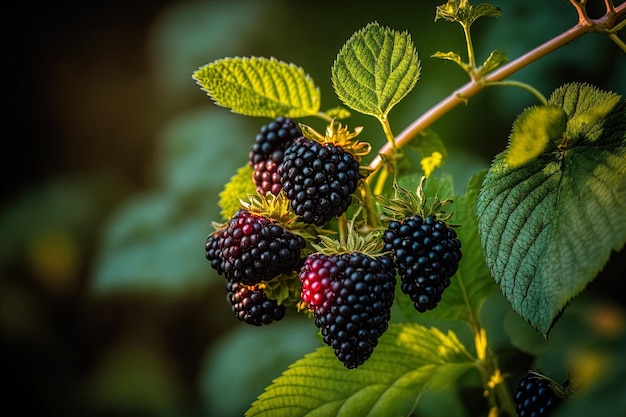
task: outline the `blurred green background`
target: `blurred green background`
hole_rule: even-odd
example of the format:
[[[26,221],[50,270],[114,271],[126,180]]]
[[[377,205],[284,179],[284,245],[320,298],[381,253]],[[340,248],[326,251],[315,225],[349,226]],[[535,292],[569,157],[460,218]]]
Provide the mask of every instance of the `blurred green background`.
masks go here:
[[[334,1],[152,1],[66,4],[12,1],[2,12],[4,66],[3,116],[7,127],[2,164],[3,189],[0,213],[0,354],[4,408],[18,410],[17,415],[76,416],[240,416],[264,387],[293,361],[319,345],[312,322],[293,316],[266,328],[251,328],[233,318],[226,300],[225,283],[204,259],[203,244],[214,220],[220,220],[216,197],[227,180],[245,163],[256,131],[269,120],[242,117],[214,105],[190,77],[197,67],[227,56],[271,56],[304,67],[321,89],[323,110],[340,105],[330,85],[330,68],[339,49],[352,33],[372,21],[411,34],[422,61],[422,76],[413,92],[391,112],[390,123],[396,133],[467,80],[454,64],[428,57],[438,50],[466,52],[460,27],[447,22],[434,22],[434,7],[444,1]],[[453,174],[459,192],[473,173],[488,166],[494,155],[504,148],[512,121],[525,107],[535,103],[533,97],[520,89],[488,89],[432,126],[448,145],[449,157],[443,169]],[[493,0],[504,11],[501,19],[480,21],[474,28],[476,52],[481,61],[496,47],[513,59],[573,25],[577,17],[567,0]],[[564,81],[588,82],[626,95],[626,57],[612,42],[600,35],[591,33],[516,74],[513,79],[530,82],[547,96]],[[516,343],[507,328],[529,329],[510,315],[498,296],[486,306],[486,319],[505,362],[529,367],[536,354],[543,367],[559,372],[563,356],[558,349],[538,349],[532,332]],[[590,324],[602,346],[624,345],[624,295],[613,290],[626,273],[621,251],[576,305],[599,309],[612,327],[607,336],[599,324]],[[354,114],[350,126],[366,126],[362,138],[379,147],[384,141],[378,122]],[[555,334],[581,334],[580,318],[591,310],[579,307],[566,314]],[[473,412],[456,402],[456,416]],[[318,120],[301,120],[319,128]],[[510,348],[521,346],[524,355]]]

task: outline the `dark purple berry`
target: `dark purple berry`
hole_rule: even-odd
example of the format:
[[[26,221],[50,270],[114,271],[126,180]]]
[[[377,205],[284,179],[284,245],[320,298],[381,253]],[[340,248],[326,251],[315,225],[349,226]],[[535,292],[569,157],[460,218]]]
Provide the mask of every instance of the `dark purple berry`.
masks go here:
[[[301,253],[306,244],[304,238],[291,232],[280,224],[266,217],[254,214],[244,209],[240,209],[230,220],[226,227],[217,231],[207,239],[205,246],[206,256],[215,270],[220,274],[224,274],[228,280],[240,282],[246,285],[254,285],[266,280],[270,280],[282,273],[291,273],[298,270],[301,265]]]
[[[274,300],[268,299],[263,289],[251,287],[247,286],[235,281],[229,281],[227,285],[228,299],[231,304],[233,313],[239,320],[252,325],[258,326],[270,324],[274,321],[279,321],[285,316],[286,310],[284,305],[280,305]]]
[[[253,167],[253,176],[258,192],[264,196],[268,191],[277,196],[282,188],[280,177],[277,171],[283,160],[283,156],[285,149],[291,145],[296,138],[302,136],[302,132],[296,123],[292,120],[285,117],[279,116],[269,123],[263,126],[255,137],[255,141],[249,153],[249,165]]]
[[[292,145],[285,150],[282,164],[278,169],[282,182],[282,186],[294,212],[304,223],[322,226],[330,220],[344,213],[351,203],[352,194],[356,191],[360,177],[359,172],[359,164],[352,154],[340,147],[332,144],[323,144],[301,137],[296,139]]]
[[[391,259],[386,256],[371,257],[362,253],[356,252],[332,255],[318,254],[309,255],[300,271],[299,276],[303,285],[302,297],[314,314],[316,326],[321,329],[324,342],[334,349],[335,354],[345,367],[351,369],[360,366],[371,356],[379,338],[387,329],[394,297],[395,281],[395,271]]]
[[[410,297],[419,313],[435,308],[440,301],[444,291],[450,284],[450,279],[456,272],[462,256],[461,243],[457,237],[455,230],[447,226],[445,222],[438,220],[433,216],[428,216],[424,219],[419,214],[396,221],[391,221],[383,235],[384,251],[390,251],[401,279],[401,290]]]
[[[529,372],[519,380],[514,396],[514,401],[518,417],[545,417],[550,415],[554,410],[563,400],[554,390],[551,386],[551,382],[547,379],[542,377],[540,370],[535,372]]]

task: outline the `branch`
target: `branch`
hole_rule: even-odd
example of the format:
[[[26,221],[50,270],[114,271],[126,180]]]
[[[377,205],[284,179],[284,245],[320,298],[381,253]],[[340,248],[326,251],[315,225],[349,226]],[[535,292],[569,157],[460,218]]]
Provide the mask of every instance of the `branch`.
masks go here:
[[[400,148],[410,142],[413,137],[428,127],[459,104],[465,103],[472,97],[478,93],[490,82],[501,81],[518,71],[588,32],[599,32],[608,33],[621,16],[626,13],[626,1],[614,8],[613,13],[608,13],[598,19],[587,19],[583,22],[579,22],[570,29],[516,59],[486,75],[482,80],[472,80],[456,90],[426,112],[398,134],[395,140],[396,148]],[[369,169],[376,170],[383,164],[380,154],[389,154],[392,150],[392,144],[388,143],[381,147],[377,155],[369,164]]]

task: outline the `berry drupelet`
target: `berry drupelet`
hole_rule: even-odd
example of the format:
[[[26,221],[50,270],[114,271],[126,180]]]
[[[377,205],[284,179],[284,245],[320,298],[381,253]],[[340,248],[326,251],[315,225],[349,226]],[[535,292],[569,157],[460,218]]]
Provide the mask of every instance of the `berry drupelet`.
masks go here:
[[[290,118],[279,116],[269,123],[263,126],[255,137],[255,141],[249,153],[249,165],[253,167],[253,178],[257,188],[257,192],[263,195],[270,192],[276,196],[282,188],[280,177],[277,171],[282,162],[285,149],[291,145],[296,138],[302,136],[302,132],[296,123]]]
[[[413,215],[399,221],[395,220],[390,222],[383,235],[384,250],[391,252],[401,280],[401,290],[410,297],[419,313],[435,308],[439,302],[444,291],[450,284],[450,279],[456,272],[462,255],[460,242],[455,231],[433,215],[424,218],[420,215]]]

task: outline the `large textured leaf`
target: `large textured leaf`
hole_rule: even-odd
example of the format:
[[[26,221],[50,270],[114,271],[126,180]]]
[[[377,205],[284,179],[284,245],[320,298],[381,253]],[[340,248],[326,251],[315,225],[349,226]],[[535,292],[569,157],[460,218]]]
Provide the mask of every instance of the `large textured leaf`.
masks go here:
[[[283,116],[296,118],[313,115],[319,111],[320,101],[320,95],[319,90],[310,76],[300,67],[271,58],[237,58],[220,59],[200,68],[193,73],[193,78],[201,87],[218,105],[229,108],[234,112],[250,116],[263,116],[270,117]]]
[[[338,360],[330,347],[324,346],[295,363],[270,385],[246,413],[247,417],[265,417],[328,416],[347,417],[356,416],[363,417],[407,415],[427,385],[431,388],[443,387],[453,383],[458,375],[474,366],[474,360],[452,332],[444,333],[436,329],[412,324],[392,325],[380,340],[372,357],[357,369],[347,370]]]
[[[497,156],[485,179],[478,200],[479,231],[487,262],[493,276],[515,311],[546,337],[557,318],[572,298],[582,291],[608,261],[611,251],[620,249],[626,241],[626,103],[614,94],[596,89],[588,85],[571,84],[560,88],[550,98],[547,104],[562,107],[567,116],[567,122],[558,138],[550,140],[541,154],[535,159],[516,168],[509,166],[505,160],[506,151]],[[541,133],[546,132],[541,124],[536,127]]]
[[[412,41],[407,31],[402,33],[381,26],[375,22],[369,24],[351,37],[339,52],[332,68],[332,80],[335,91],[339,98],[349,107],[359,112],[381,118],[385,118],[391,108],[409,93],[415,85],[420,75],[420,62]]]
[[[405,320],[418,321],[422,319],[462,320],[469,321],[477,314],[487,297],[497,288],[493,281],[489,270],[486,264],[478,235],[475,210],[477,197],[485,172],[481,172],[473,177],[470,181],[465,194],[454,196],[452,180],[450,176],[437,175],[429,177],[426,181],[425,193],[430,199],[437,193],[441,199],[454,198],[454,203],[447,207],[445,211],[454,213],[449,222],[460,226],[455,229],[462,244],[462,251],[463,255],[457,272],[451,279],[451,285],[444,291],[441,301],[435,309],[420,314],[414,307],[409,297],[401,293],[396,296],[396,303]],[[414,186],[418,180],[409,176],[399,182],[402,186],[411,188],[409,184]]]

